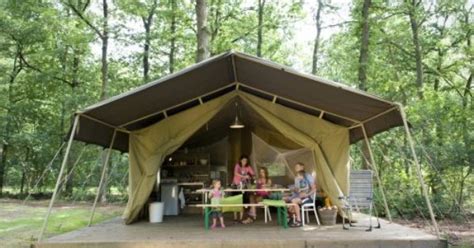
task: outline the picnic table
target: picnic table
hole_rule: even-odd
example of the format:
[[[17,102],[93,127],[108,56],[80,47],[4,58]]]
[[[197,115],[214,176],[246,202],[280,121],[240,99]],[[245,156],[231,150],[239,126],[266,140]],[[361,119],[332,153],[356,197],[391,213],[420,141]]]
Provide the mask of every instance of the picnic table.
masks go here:
[[[229,188],[222,190],[225,192],[256,192],[260,191],[275,192],[281,192],[281,193],[290,191],[290,189],[286,188],[268,188],[262,189],[250,188],[240,189]],[[199,193],[203,193],[204,195],[204,203],[205,205],[208,201],[208,193],[212,191],[212,189],[200,189],[195,192]]]
[[[206,229],[209,230],[209,219],[210,215],[215,208],[219,208],[246,207],[264,207],[266,213],[269,206],[276,207],[277,211],[277,221],[278,225],[281,225],[284,229],[288,229],[287,216],[287,207],[297,205],[293,203],[286,203],[282,200],[265,200],[259,203],[247,204],[234,203],[226,204],[197,204],[194,206],[204,208],[204,224]],[[265,223],[267,223],[266,218],[265,219]],[[265,217],[267,215],[265,212]]]

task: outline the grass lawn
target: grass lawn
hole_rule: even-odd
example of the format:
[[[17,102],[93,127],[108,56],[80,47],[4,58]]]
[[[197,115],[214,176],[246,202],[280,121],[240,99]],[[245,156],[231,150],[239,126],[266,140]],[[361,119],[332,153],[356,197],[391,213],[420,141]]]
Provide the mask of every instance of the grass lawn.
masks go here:
[[[31,201],[23,205],[22,201],[7,199],[0,199],[0,247],[30,247],[31,243],[37,240],[41,228],[47,211],[48,201]],[[55,206],[50,216],[48,226],[45,237],[52,236],[77,229],[82,228],[86,226],[90,217],[91,203],[77,203],[74,205],[58,202]],[[97,206],[94,222],[95,223],[99,222],[121,215],[124,206],[113,205]]]

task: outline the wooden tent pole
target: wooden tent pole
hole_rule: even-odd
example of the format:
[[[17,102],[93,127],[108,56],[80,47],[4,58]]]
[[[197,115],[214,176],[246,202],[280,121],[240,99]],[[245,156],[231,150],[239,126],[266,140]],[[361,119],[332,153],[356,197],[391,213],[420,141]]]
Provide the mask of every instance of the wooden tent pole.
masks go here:
[[[68,142],[67,148],[62,162],[60,170],[55,187],[53,194],[50,201],[46,216],[39,236],[37,241],[41,241],[42,239],[48,223],[49,217],[51,213],[52,208],[58,192],[59,191],[59,187],[61,183],[61,179],[64,172],[65,166],[67,162],[73,139],[74,136],[78,125],[79,119],[79,115],[76,115],[74,121],[73,125]]]
[[[114,144],[117,131],[117,129],[114,129],[114,130],[109,148],[108,149],[106,157],[102,165],[102,170],[101,177],[98,188],[96,196],[93,204],[89,221],[88,226],[89,227],[91,226],[93,219],[95,211],[99,196],[100,196],[100,192],[102,188],[103,183],[107,169],[109,159],[111,154],[112,148]]]
[[[388,216],[390,222],[392,222],[392,218],[391,215],[386,198],[384,188],[382,182],[380,178],[373,154],[368,137],[366,131],[365,126],[363,123],[361,126],[363,133],[365,142],[368,148],[370,159],[370,164],[375,173],[380,189],[382,196],[385,210]]]
[[[423,177],[420,164],[419,163],[416,152],[415,153],[414,143],[409,129],[407,120],[406,119],[406,114],[401,104],[398,104],[400,113],[401,113],[402,118],[405,130],[410,147],[411,152],[413,157],[419,182],[421,184],[422,192],[424,196],[430,215],[432,223],[434,227],[437,237],[440,238],[440,233],[437,222],[435,218],[431,203],[429,197],[428,193]]]

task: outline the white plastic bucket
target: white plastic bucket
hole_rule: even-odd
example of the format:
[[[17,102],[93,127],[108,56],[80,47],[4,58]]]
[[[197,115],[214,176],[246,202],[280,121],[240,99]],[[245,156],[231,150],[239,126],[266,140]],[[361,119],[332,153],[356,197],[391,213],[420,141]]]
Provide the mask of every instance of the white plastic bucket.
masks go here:
[[[164,203],[162,202],[154,202],[149,205],[149,219],[150,223],[160,223],[163,221]]]

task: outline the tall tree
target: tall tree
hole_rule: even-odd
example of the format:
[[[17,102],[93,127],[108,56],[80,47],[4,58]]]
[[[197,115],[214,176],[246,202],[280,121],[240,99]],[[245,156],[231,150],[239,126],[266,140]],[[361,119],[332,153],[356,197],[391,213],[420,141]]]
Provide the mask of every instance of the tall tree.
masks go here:
[[[142,16],[142,19],[145,30],[144,52],[143,59],[143,74],[144,82],[148,82],[150,79],[149,75],[150,65],[149,58],[150,54],[151,32],[151,27],[153,23],[153,17],[155,14],[156,9],[158,5],[158,4],[157,0],[153,0],[150,7],[147,12],[145,16]]]
[[[64,3],[90,28],[91,28],[100,39],[102,44],[101,49],[101,82],[100,100],[105,100],[108,96],[108,57],[109,27],[109,11],[108,4],[107,0],[102,0],[102,24],[97,26],[84,14],[84,12],[77,8],[73,1],[69,0]],[[100,196],[101,202],[107,202],[107,176],[98,192]],[[107,149],[102,150],[102,161],[106,160],[107,153]],[[106,171],[105,175],[109,174]],[[86,1],[87,3],[90,1]]]
[[[177,37],[176,30],[177,32],[176,27],[177,17],[176,19],[177,4],[175,0],[169,0],[171,20],[170,23],[170,27],[171,37],[170,41],[168,58],[169,62],[169,73],[173,73],[175,69],[175,63],[176,43],[176,35]]]
[[[318,60],[320,41],[320,37],[322,29],[321,24],[321,13],[323,8],[323,4],[322,0],[318,0],[318,5],[314,19],[315,19],[316,29],[316,36],[314,42],[313,52],[312,65],[312,74],[316,75],[317,74],[318,66]]]
[[[419,35],[419,31],[421,23],[419,16],[420,16],[420,5],[422,5],[422,0],[406,0],[407,4],[408,11],[407,12],[409,17],[411,30],[412,34],[412,39],[414,50],[415,59],[416,67],[416,82],[418,89],[418,95],[421,99],[423,96],[423,90],[422,92],[423,84],[423,73],[422,50]]]
[[[13,95],[13,85],[18,75],[19,75],[23,68],[22,62],[19,57],[21,52],[20,49],[20,45],[16,45],[13,63],[11,71],[9,75],[8,86],[7,84],[8,89],[7,91],[8,93],[6,106],[5,125],[3,128],[0,143],[1,141],[0,158],[0,195],[2,195],[5,178],[6,166],[9,147],[12,129],[12,110],[14,102]]]
[[[364,0],[361,13],[361,20],[360,47],[359,52],[358,75],[358,88],[364,91],[367,91],[367,70],[369,62],[369,47],[370,29],[369,14],[370,8],[372,3],[371,0]],[[370,155],[368,146],[364,141],[362,144],[363,161],[362,159],[363,168],[367,169],[370,168],[368,160]]]
[[[197,26],[197,51],[196,62],[199,62],[209,57],[210,56],[209,39],[210,34],[208,26],[208,8],[206,0],[196,0],[195,8],[196,12]]]
[[[258,57],[262,57],[262,52],[263,36],[264,18],[265,6],[266,0],[258,0],[258,9],[257,7],[258,15],[258,19],[257,38],[257,55]]]
[[[367,91],[367,71],[369,55],[369,41],[370,31],[369,14],[369,10],[371,6],[371,0],[364,0],[362,8],[361,19],[361,29],[360,46],[359,55],[358,78],[358,88],[364,91]]]

